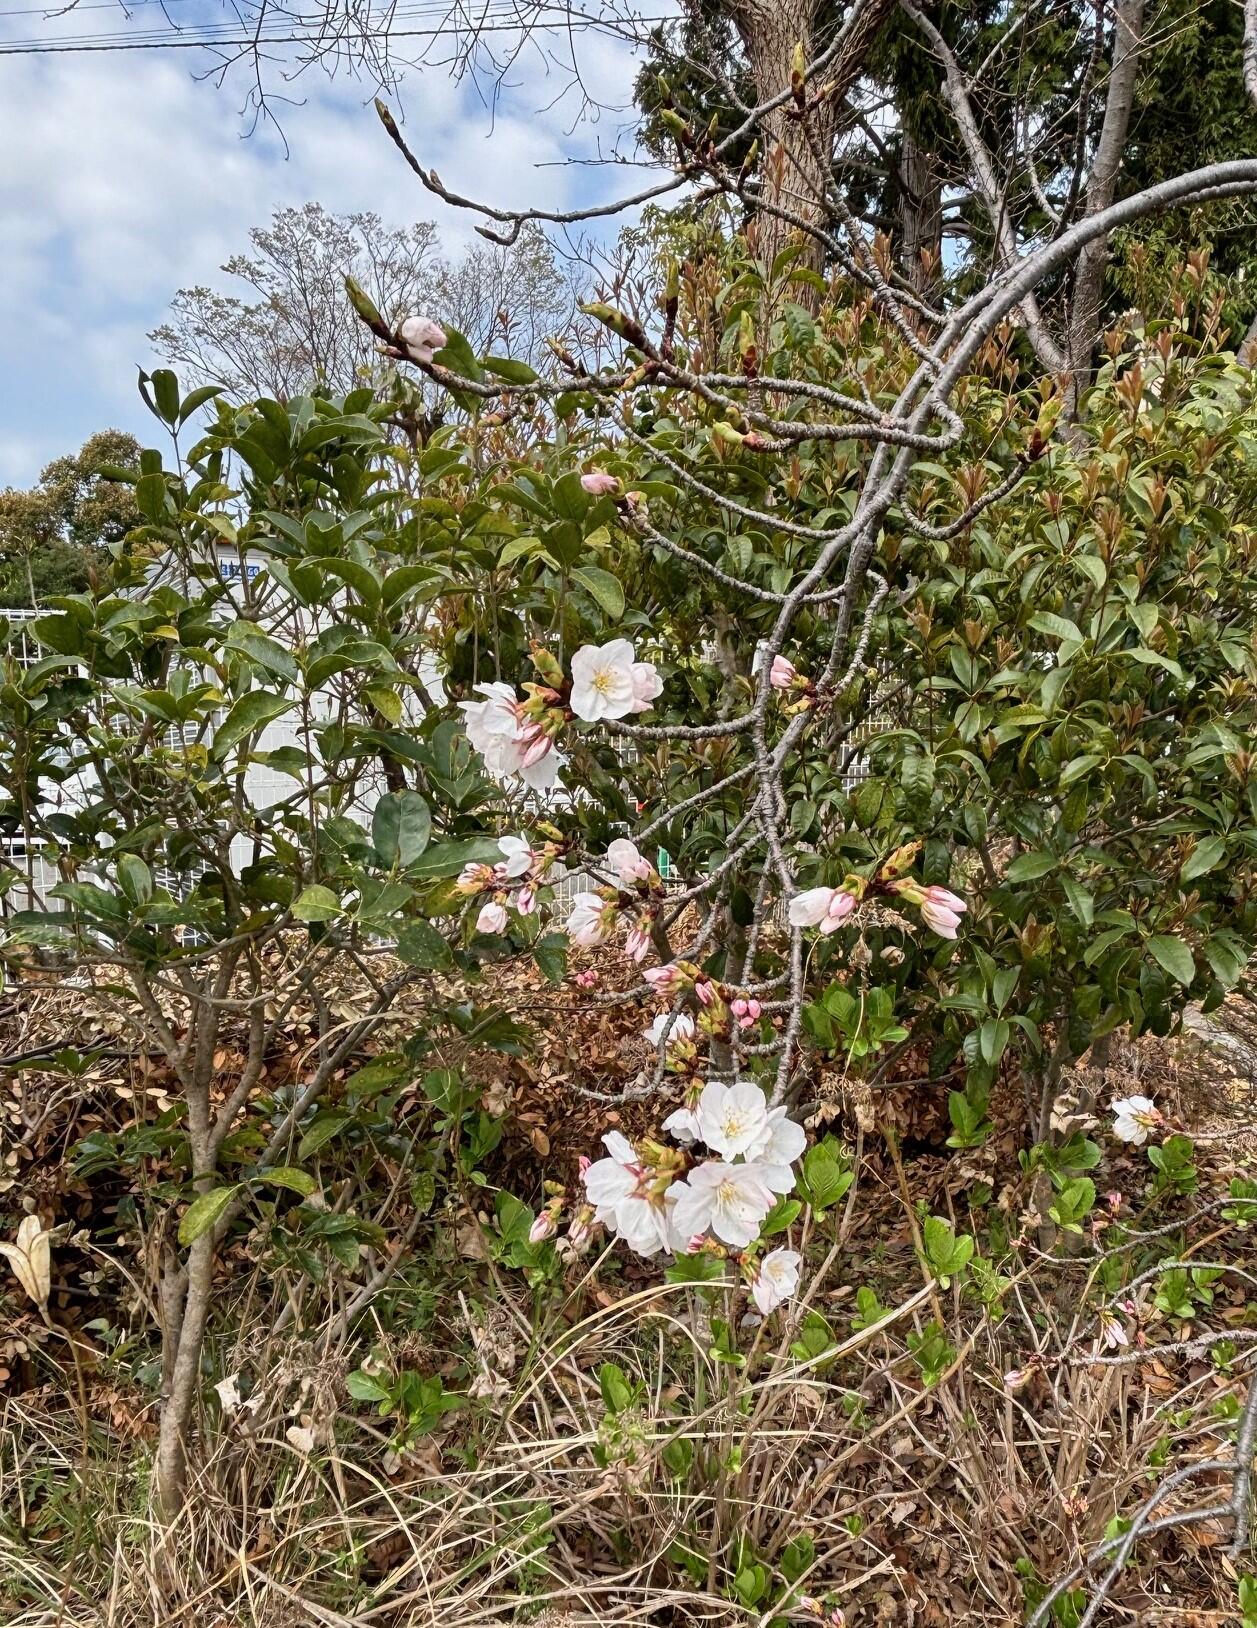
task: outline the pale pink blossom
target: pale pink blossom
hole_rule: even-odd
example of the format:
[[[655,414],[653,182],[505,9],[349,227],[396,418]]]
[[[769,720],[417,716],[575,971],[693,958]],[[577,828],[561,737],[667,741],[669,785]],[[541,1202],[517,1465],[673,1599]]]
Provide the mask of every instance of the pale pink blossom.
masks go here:
[[[597,972],[592,969],[585,969],[576,973],[574,980],[578,987],[588,990],[596,987],[599,981]]]
[[[482,891],[486,888],[495,885],[496,880],[495,867],[483,863],[469,862],[460,873],[455,884],[456,890],[460,893],[469,895]]]
[[[713,984],[708,978],[700,978],[695,981],[694,992],[697,999],[702,1007],[711,1007],[715,1000],[716,992]]]
[[[671,1223],[673,1203],[668,1193],[659,1191],[659,1180],[655,1171],[642,1163],[636,1151],[620,1132],[610,1132],[602,1138],[609,1156],[590,1165],[583,1178],[589,1200],[596,1208],[596,1219],[623,1238],[638,1253],[649,1256],[675,1247],[675,1236]]]
[[[968,907],[966,902],[963,898],[947,888],[933,883],[923,889],[924,900],[948,910],[957,915],[965,913]]]
[[[769,1109],[766,1134],[749,1149],[748,1155],[756,1161],[764,1184],[774,1193],[784,1195],[793,1190],[797,1179],[793,1167],[795,1162],[802,1154],[806,1145],[806,1134],[802,1126],[788,1118],[785,1106]]]
[[[668,1014],[662,1013],[657,1015],[648,1029],[642,1031],[644,1037],[657,1046],[666,1040],[668,1047],[692,1040],[695,1033],[695,1022],[687,1013]]]
[[[631,713],[641,713],[652,709],[654,702],[662,692],[664,686],[662,678],[653,664],[648,662],[634,662],[631,673],[634,693],[634,698]]]
[[[631,886],[640,881],[649,881],[654,874],[654,868],[629,838],[617,838],[608,845],[606,861],[622,883]]]
[[[493,899],[483,905],[478,915],[476,925],[477,931],[488,934],[499,934],[505,930],[508,918],[505,905]]]
[[[424,364],[432,362],[434,352],[446,347],[447,335],[437,322],[427,316],[413,315],[406,318],[400,326],[399,335],[404,347],[413,360]]]
[[[645,981],[653,987],[656,993],[662,996],[670,995],[687,984],[688,980],[686,974],[674,963],[670,962],[657,967],[645,969],[642,975]]]
[[[591,948],[606,942],[611,935],[614,921],[614,907],[607,904],[598,893],[591,892],[581,892],[574,897],[571,911],[565,925],[567,932],[574,943],[582,947]]]
[[[670,1113],[662,1122],[662,1129],[669,1134],[684,1147],[688,1147],[700,1139],[701,1133],[696,1108],[684,1106]]]
[[[557,1220],[551,1208],[547,1206],[537,1216],[530,1228],[528,1236],[530,1243],[536,1244],[547,1240],[553,1237],[557,1230]]]
[[[503,874],[507,879],[518,879],[527,875],[534,865],[537,856],[532,849],[526,836],[521,834],[513,836],[509,835],[500,839],[498,845],[500,852],[504,855]]]
[[[849,890],[817,887],[795,895],[790,901],[788,917],[791,926],[800,927],[818,926],[823,935],[833,934],[856,909],[856,899]]]
[[[759,1264],[751,1285],[752,1296],[759,1311],[766,1316],[796,1293],[798,1286],[802,1261],[801,1255],[796,1251],[778,1247],[766,1255]]]
[[[798,675],[796,667],[785,657],[779,654],[773,657],[770,669],[770,683],[772,687],[781,690],[788,689],[793,686]]]
[[[1149,1133],[1163,1122],[1161,1113],[1150,1098],[1140,1095],[1133,1095],[1126,1098],[1114,1100],[1111,1104],[1114,1120],[1113,1130],[1118,1139],[1138,1147],[1147,1141]]]
[[[731,1164],[721,1159],[708,1161],[691,1170],[686,1181],[674,1184],[667,1190],[676,1205],[672,1215],[672,1226],[677,1233],[688,1238],[704,1233],[710,1228],[721,1241],[733,1247],[743,1248],[754,1241],[764,1218],[773,1207],[773,1196],[754,1163]]]
[[[515,908],[522,917],[530,915],[535,912],[537,901],[537,894],[535,886],[531,883],[527,883],[519,891],[515,899]]]
[[[651,944],[649,925],[641,921],[636,921],[629,929],[626,937],[625,952],[634,961],[640,963],[649,952]]]
[[[585,492],[594,496],[613,495],[619,492],[621,483],[617,477],[603,471],[595,470],[583,474],[580,479],[580,483]]]
[[[625,639],[615,639],[601,646],[586,645],[576,652],[572,660],[571,709],[577,717],[587,722],[621,718],[633,710],[636,693],[633,674],[634,654],[632,643]]]

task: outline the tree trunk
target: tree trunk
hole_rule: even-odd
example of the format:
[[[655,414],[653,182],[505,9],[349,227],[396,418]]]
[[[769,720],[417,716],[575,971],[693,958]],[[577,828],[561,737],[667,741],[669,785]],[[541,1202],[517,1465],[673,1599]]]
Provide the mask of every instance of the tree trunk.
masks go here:
[[[166,1523],[176,1519],[186,1500],[188,1441],[200,1392],[202,1347],[211,1299],[216,1248],[212,1226],[191,1244],[184,1292],[176,1326],[165,1331],[167,1341],[173,1343],[173,1360],[169,1365],[169,1381],[160,1419],[156,1463],[156,1488],[159,1511]]]
[[[761,126],[761,206],[756,216],[757,254],[767,276],[776,257],[797,232],[806,244],[798,264],[820,271],[824,263],[823,245],[798,227],[800,223],[824,225],[828,216],[826,193],[831,176],[835,136],[843,124],[844,100],[859,76],[872,43],[895,6],[897,0],[857,0],[843,27],[842,46],[803,90],[809,106],[805,121],[793,97],[764,117]],[[767,102],[790,90],[795,46],[800,44],[807,62],[818,52],[815,26],[819,0],[731,0],[731,10],[752,74],[757,101]],[[804,290],[799,302],[814,307],[820,302]]]
[[[933,295],[941,267],[942,223],[942,183],[931,152],[919,144],[905,128],[900,165],[900,258],[903,271],[917,297],[928,299]]]
[[[760,204],[755,221],[757,255],[768,278],[777,255],[799,234],[806,245],[798,263],[819,270],[824,260],[821,245],[776,210],[811,224],[823,224],[826,214],[825,201],[833,139],[833,113],[830,99],[807,115],[807,127],[793,98],[763,118],[761,126]],[[758,102],[766,102],[790,89],[795,46],[801,43],[805,58],[812,58],[816,0],[734,0],[733,16],[746,52]]]
[[[1144,25],[1144,0],[1118,0],[1114,26],[1114,42],[1103,123],[1087,185],[1084,216],[1095,216],[1114,202],[1133,104]],[[1067,344],[1070,380],[1067,406],[1070,417],[1075,417],[1082,397],[1090,381],[1093,352],[1099,335],[1104,275],[1110,249],[1107,235],[1086,244],[1079,256],[1075,271]]]

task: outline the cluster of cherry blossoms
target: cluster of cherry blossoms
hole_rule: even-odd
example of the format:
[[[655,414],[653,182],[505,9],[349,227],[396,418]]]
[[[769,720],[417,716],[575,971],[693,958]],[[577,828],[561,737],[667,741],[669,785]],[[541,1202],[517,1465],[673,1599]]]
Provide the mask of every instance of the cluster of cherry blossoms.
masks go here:
[[[608,846],[605,862],[615,881],[599,890],[585,890],[575,895],[565,927],[572,942],[581,948],[592,948],[610,942],[620,921],[630,917],[625,946],[626,951],[636,962],[643,960],[650,946],[653,920],[663,894],[661,879],[653,864],[643,856],[631,839],[619,838]]]
[[[566,679],[558,662],[546,650],[534,650],[534,661],[541,683],[525,683],[526,696],[521,700],[513,686],[499,680],[475,686],[481,700],[460,702],[470,743],[483,757],[487,771],[498,781],[521,780],[529,789],[544,791],[554,786],[565,760],[556,742],[572,717],[587,722],[613,720],[649,710],[663,690],[662,680],[654,664],[637,660],[631,641],[620,638],[600,646],[584,645],[572,658],[570,680]]]
[[[879,894],[919,909],[925,925],[943,938],[955,940],[963,916],[968,907],[964,899],[949,888],[936,884],[924,885],[901,873],[913,862],[920,847],[918,842],[901,847],[881,866],[872,880],[856,875],[848,875],[839,887],[817,886],[794,895],[789,902],[788,919],[791,926],[798,928],[818,927],[822,935],[832,934],[852,916],[866,897]]]
[[[537,849],[524,834],[504,836],[497,844],[504,859],[494,864],[472,862],[465,866],[455,882],[456,891],[469,898],[487,892],[492,896],[481,905],[476,924],[477,931],[489,934],[501,934],[508,924],[508,906],[512,906],[521,916],[531,915],[537,908],[537,890],[562,850],[559,843],[549,841]]]
[[[607,1156],[587,1166],[582,1177],[595,1219],[645,1257],[662,1252],[691,1253],[722,1246],[744,1252],[758,1240],[762,1224],[777,1201],[795,1187],[794,1161],[803,1153],[806,1137],[802,1127],[788,1118],[785,1107],[770,1108],[761,1086],[748,1079],[729,1084],[709,1079],[692,1107],[676,1111],[664,1125],[686,1143],[703,1145],[709,1156],[700,1159],[646,1140],[638,1150],[618,1131],[603,1136]],[[757,1303],[765,1314],[787,1297],[797,1283],[798,1255],[777,1249],[755,1268],[752,1285]]]

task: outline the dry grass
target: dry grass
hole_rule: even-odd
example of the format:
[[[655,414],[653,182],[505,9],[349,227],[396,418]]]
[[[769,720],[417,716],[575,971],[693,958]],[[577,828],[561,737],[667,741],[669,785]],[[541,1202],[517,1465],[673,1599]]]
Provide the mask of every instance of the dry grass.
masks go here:
[[[289,1284],[234,1262],[210,1350],[194,1495],[167,1531],[153,1520],[148,1482],[155,1395],[142,1384],[146,1307],[134,1299],[122,1347],[84,1357],[82,1405],[65,1344],[27,1328],[26,1382],[0,1402],[0,1622],[15,1628],[286,1628],[348,1623],[386,1628],[671,1628],[695,1624],[764,1628],[786,1613],[792,1589],[840,1601],[851,1623],[959,1628],[1021,1623],[1037,1595],[1146,1498],[1164,1472],[1227,1453],[1254,1323],[1242,1281],[1221,1281],[1207,1326],[1238,1338],[1231,1364],[1215,1364],[1204,1347],[1107,1367],[1092,1362],[1095,1300],[1084,1295],[1106,1269],[1088,1239],[1062,1240],[1051,1260],[1029,1246],[1000,1255],[1030,1195],[1020,1171],[1001,1169],[990,1201],[965,1213],[959,1160],[919,1157],[897,1166],[870,1131],[853,1203],[807,1236],[807,1294],[786,1320],[745,1328],[746,1296],[732,1284],[707,1303],[690,1289],[627,1273],[613,1255],[582,1265],[544,1302],[496,1262],[445,1250],[408,1261],[364,1322],[345,1333],[337,1283],[304,1294],[298,1326],[277,1333]],[[1151,1538],[1115,1588],[1108,1622],[1234,1622],[1235,1572],[1257,1565],[1226,1560],[1227,1526],[1217,1520]],[[1113,1084],[1130,1077],[1199,1123],[1233,1128],[1201,1148],[1201,1194],[1146,1214],[1143,1227],[1198,1210],[1248,1154],[1234,1127],[1252,1124],[1244,1102],[1219,1102],[1180,1053],[1151,1048],[1115,1062]],[[348,1397],[344,1379],[373,1347],[385,1369],[438,1374],[470,1400],[435,1431],[401,1442],[396,1424]],[[1008,1280],[996,1301],[924,1280],[913,1246],[919,1201],[972,1230]],[[1185,1228],[1190,1258],[1244,1260],[1244,1246],[1213,1210]],[[937,1384],[926,1384],[911,1345],[936,1321],[952,1348]],[[837,1345],[804,1362],[789,1350],[809,1309],[827,1317]],[[211,1382],[234,1372],[252,1381],[261,1405],[224,1417]],[[617,1363],[635,1393],[630,1407],[609,1413],[598,1380],[605,1363]],[[870,1329],[852,1328],[857,1288],[871,1284],[893,1315]],[[1182,1330],[1153,1309],[1151,1284],[1137,1291],[1148,1342],[1176,1339]],[[1111,1160],[1105,1176],[1133,1193],[1148,1167]],[[740,1364],[721,1360],[720,1321],[736,1328]],[[452,1238],[467,1215],[438,1230]]]

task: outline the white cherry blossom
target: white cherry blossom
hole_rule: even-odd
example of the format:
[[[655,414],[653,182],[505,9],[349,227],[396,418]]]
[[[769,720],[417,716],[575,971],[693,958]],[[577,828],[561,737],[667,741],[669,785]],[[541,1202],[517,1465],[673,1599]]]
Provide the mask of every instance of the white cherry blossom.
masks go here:
[[[611,935],[614,913],[598,893],[582,891],[573,898],[571,911],[565,925],[568,934],[574,943],[581,947],[590,948],[605,943]]]
[[[505,906],[498,901],[489,901],[483,905],[478,915],[476,925],[477,931],[488,934],[499,934],[505,930],[508,918]]]
[[[687,1041],[693,1038],[695,1031],[694,1019],[685,1013],[670,1014],[662,1013],[656,1016],[650,1027],[642,1032],[645,1038],[657,1046],[666,1038],[669,1046],[681,1041]]]
[[[587,722],[621,718],[633,711],[637,693],[634,680],[634,651],[631,643],[622,637],[600,646],[585,645],[572,658],[572,685],[570,703],[574,715]]]
[[[501,838],[498,844],[499,850],[504,856],[503,875],[510,880],[518,879],[528,874],[536,858],[526,836],[520,834]]]
[[[1133,1095],[1126,1098],[1114,1100],[1111,1104],[1114,1119],[1113,1132],[1121,1141],[1138,1146],[1145,1144],[1150,1132],[1161,1124],[1162,1116],[1151,1099],[1141,1095]]]
[[[744,1080],[730,1086],[718,1081],[708,1081],[699,1100],[698,1115],[701,1138],[711,1150],[727,1159],[747,1154],[768,1141],[770,1129],[767,1101],[762,1090],[754,1081]]]
[[[752,1296],[759,1311],[766,1316],[796,1293],[800,1277],[801,1257],[797,1251],[778,1247],[766,1255],[759,1264],[752,1282]]]
[[[634,662],[632,669],[632,678],[634,697],[631,709],[632,713],[641,713],[652,709],[654,702],[663,691],[663,680],[652,663],[644,662]]]
[[[437,322],[427,316],[411,315],[403,321],[399,330],[399,336],[409,355],[417,362],[428,363],[432,361],[434,352],[444,348],[447,342],[447,335]]]
[[[675,1202],[671,1223],[677,1235],[688,1238],[711,1230],[722,1242],[737,1248],[747,1247],[758,1235],[760,1226],[774,1204],[773,1196],[755,1163],[731,1164],[723,1160],[711,1160],[691,1169],[686,1182],[674,1183],[667,1191]]]
[[[591,1164],[582,1174],[587,1195],[599,1222],[620,1236],[638,1253],[648,1256],[676,1247],[676,1237],[671,1224],[672,1203],[668,1193],[656,1191],[658,1184],[655,1172],[641,1162],[635,1149],[620,1132],[609,1132],[602,1138],[609,1156]]]
[[[653,873],[653,867],[629,838],[617,838],[609,844],[606,856],[607,863],[622,882],[630,885],[649,879]]]

